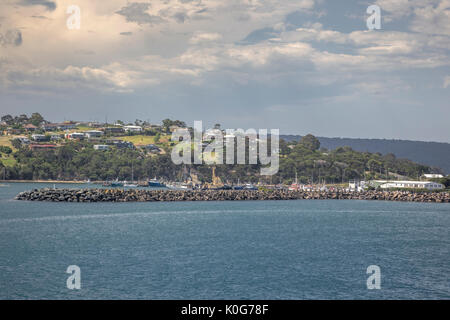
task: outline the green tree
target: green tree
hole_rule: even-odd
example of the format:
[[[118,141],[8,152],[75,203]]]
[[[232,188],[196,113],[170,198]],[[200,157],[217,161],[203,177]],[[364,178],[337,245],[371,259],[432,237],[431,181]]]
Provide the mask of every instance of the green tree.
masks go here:
[[[161,136],[160,132],[157,132],[154,139],[155,143],[159,143],[160,142],[160,138]]]
[[[318,150],[320,147],[320,142],[314,135],[310,134],[307,135],[301,138],[300,143],[302,146],[309,150],[314,151]]]
[[[40,125],[44,120],[44,119],[40,114],[36,112],[31,115],[30,119],[29,119],[32,124],[36,126],[40,126]]]

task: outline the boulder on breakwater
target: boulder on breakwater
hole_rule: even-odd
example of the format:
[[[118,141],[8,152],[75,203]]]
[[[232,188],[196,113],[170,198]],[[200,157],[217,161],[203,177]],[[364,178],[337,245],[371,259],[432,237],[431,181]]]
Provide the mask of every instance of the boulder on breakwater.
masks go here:
[[[332,199],[355,200],[375,200],[398,201],[427,202],[450,203],[450,192],[422,192],[400,191],[374,191],[354,192],[332,191],[317,191],[313,192],[303,191],[273,190],[198,190],[166,190],[120,189],[54,189],[46,188],[22,192],[15,197],[16,200],[38,201],[61,202],[142,202],[165,201],[234,201],[257,200],[305,200],[312,199],[321,200]]]

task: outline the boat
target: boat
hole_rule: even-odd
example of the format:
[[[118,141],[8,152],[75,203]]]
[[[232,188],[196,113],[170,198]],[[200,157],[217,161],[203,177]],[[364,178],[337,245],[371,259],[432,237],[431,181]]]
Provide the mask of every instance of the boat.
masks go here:
[[[166,187],[166,185],[155,178],[148,181],[148,186],[151,187]]]
[[[132,167],[131,165],[132,170],[131,177],[131,183],[127,183],[125,180],[124,184],[124,187],[135,188],[139,187],[138,186],[138,185],[134,183],[134,166],[132,161]]]
[[[298,182],[297,171],[295,173],[295,182],[294,182],[289,186],[288,190],[291,191],[299,191],[303,188],[302,187]]]
[[[258,190],[258,188],[251,184],[245,184],[243,188],[243,190]]]
[[[117,178],[115,181],[105,182],[103,184],[104,187],[123,187],[124,185],[124,183],[119,181],[118,180]]]
[[[126,187],[135,188],[139,186],[136,184],[130,183],[126,183],[122,186]]]
[[[117,181],[114,181],[110,183],[110,186],[113,187],[122,187],[125,185],[121,182]]]
[[[238,181],[237,185],[235,185],[231,188],[234,190],[243,190],[244,188],[245,187],[240,184],[240,180],[238,177]]]
[[[166,187],[170,189],[179,190],[183,190],[192,189],[192,186],[189,186],[188,184],[180,182],[175,182],[173,183],[167,184]]]

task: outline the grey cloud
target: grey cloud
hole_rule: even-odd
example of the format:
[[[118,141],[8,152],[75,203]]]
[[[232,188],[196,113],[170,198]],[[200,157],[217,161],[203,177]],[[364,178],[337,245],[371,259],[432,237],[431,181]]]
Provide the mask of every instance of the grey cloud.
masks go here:
[[[164,21],[161,17],[155,15],[151,15],[146,12],[151,5],[148,3],[129,3],[128,5],[122,8],[118,11],[116,13],[125,17],[128,22],[135,22],[140,25],[143,24],[153,24],[160,23]]]
[[[281,33],[272,28],[261,28],[263,29],[258,29],[253,31],[244,38],[240,43],[241,44],[255,44],[259,42],[263,41],[276,37]]]
[[[24,6],[30,6],[39,5],[44,6],[47,10],[52,11],[56,9],[56,4],[54,1],[40,0],[22,0],[17,4]]]
[[[49,18],[41,15],[42,16],[38,16],[34,15],[30,17],[37,19],[49,20]]]
[[[184,22],[188,17],[186,13],[182,12],[177,12],[179,13],[174,14],[174,16],[173,16],[175,20],[179,23],[184,23]]]
[[[22,34],[20,30],[14,29],[10,29],[5,32],[5,34],[0,33],[0,45],[4,47],[5,47],[9,45],[14,46],[20,46],[23,42],[22,38]]]
[[[127,36],[133,35],[132,34],[132,32],[121,32],[120,35]]]

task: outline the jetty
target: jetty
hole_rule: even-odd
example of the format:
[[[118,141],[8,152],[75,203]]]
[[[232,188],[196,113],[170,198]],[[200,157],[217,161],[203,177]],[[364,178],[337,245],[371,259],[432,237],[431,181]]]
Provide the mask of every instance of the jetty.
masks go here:
[[[126,189],[59,189],[46,188],[42,189],[36,189],[19,193],[14,200],[59,202],[161,202],[184,201],[250,201],[273,200],[373,200],[396,201],[424,202],[443,203],[450,203],[450,192],[423,192],[401,191],[378,191],[378,190],[358,192],[336,191],[303,191],[281,190],[160,190]]]

